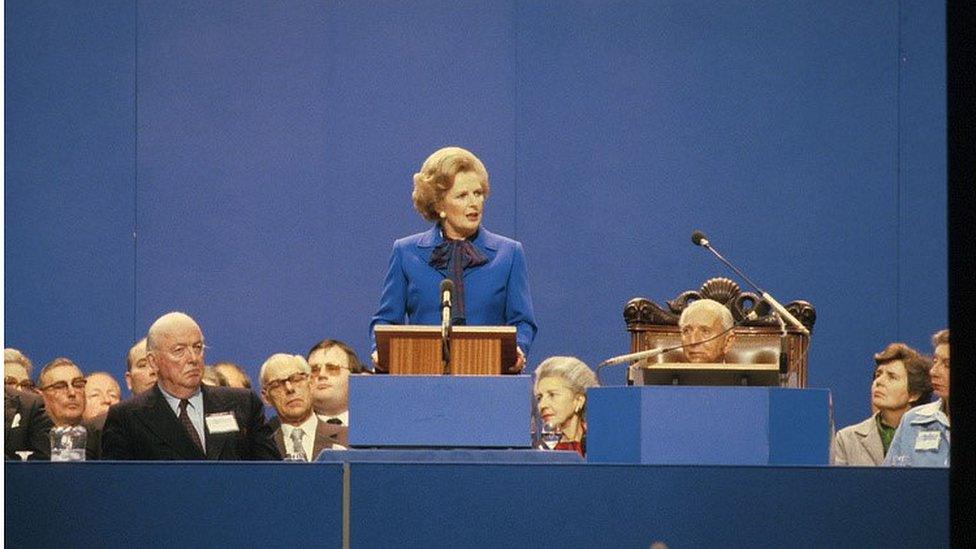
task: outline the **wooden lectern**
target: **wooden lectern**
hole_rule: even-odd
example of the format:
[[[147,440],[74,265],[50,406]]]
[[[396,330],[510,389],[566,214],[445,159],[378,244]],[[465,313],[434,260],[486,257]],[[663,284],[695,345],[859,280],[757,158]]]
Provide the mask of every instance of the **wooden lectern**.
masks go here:
[[[374,327],[379,363],[376,371],[397,375],[439,375],[443,373],[441,328],[437,326],[411,325],[378,325]],[[512,373],[517,359],[516,328],[512,326],[456,326],[451,329],[450,344],[450,372],[455,375],[495,375]]]

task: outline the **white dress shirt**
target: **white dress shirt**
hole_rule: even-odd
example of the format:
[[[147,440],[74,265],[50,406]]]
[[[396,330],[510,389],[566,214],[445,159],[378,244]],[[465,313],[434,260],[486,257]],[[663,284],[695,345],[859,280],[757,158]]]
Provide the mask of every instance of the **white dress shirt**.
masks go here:
[[[302,445],[306,456],[309,461],[314,460],[316,456],[313,455],[314,442],[316,434],[318,419],[313,412],[307,420],[300,425],[295,426],[282,422],[281,427],[286,449],[286,453],[297,453],[293,447],[293,442],[291,438],[292,432],[297,428],[301,428],[304,433],[302,440]]]

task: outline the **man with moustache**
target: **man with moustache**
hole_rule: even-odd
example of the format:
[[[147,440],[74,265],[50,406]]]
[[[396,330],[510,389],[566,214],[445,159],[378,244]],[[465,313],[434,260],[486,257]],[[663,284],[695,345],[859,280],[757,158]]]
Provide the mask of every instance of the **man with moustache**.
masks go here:
[[[932,368],[930,372],[933,391],[939,397],[937,401],[909,410],[902,418],[885,459],[883,465],[899,467],[950,467],[950,411],[949,406],[950,384],[949,374],[950,364],[949,330],[942,330],[933,335],[934,358]]]
[[[140,394],[155,386],[157,379],[156,373],[149,365],[147,355],[147,343],[146,338],[142,338],[130,348],[127,354],[126,359],[127,370],[125,374],[125,380],[127,387],[133,396]]]
[[[147,337],[147,357],[149,365],[157,374],[158,382],[154,388],[110,408],[106,421],[102,442],[103,456],[107,459],[126,460],[281,460],[280,455],[271,438],[271,432],[264,419],[262,402],[252,392],[236,388],[203,386],[201,382],[204,364],[204,337],[198,324],[185,313],[171,312],[157,319],[149,329]]]
[[[329,424],[321,420],[313,413],[310,380],[311,373],[309,366],[304,358],[298,355],[276,354],[268,358],[262,366],[259,375],[262,387],[261,392],[264,402],[276,409],[279,426],[272,435],[281,454],[300,460],[311,461],[324,449],[344,448],[337,443],[341,434],[345,436],[346,427]]]

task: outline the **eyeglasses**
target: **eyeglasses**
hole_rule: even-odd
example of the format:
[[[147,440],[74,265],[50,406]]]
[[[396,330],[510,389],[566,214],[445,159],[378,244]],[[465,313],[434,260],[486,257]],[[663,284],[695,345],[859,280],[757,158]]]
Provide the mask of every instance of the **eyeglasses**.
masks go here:
[[[325,364],[324,367],[325,372],[333,376],[339,375],[342,370],[350,370],[349,366],[343,366],[335,364]],[[310,367],[313,376],[319,376],[323,370],[322,366],[315,365]]]
[[[204,351],[209,348],[202,343],[198,343],[190,346],[184,345],[178,345],[169,350],[168,353],[172,358],[179,360],[185,358],[189,353],[193,353],[194,356],[203,356]]]
[[[8,376],[5,379],[4,385],[8,387],[15,388],[24,391],[30,391],[34,389],[34,384],[28,379],[19,382],[16,378]]]
[[[278,391],[285,387],[285,383],[289,381],[293,386],[307,380],[309,376],[309,374],[302,372],[293,374],[287,378],[274,380],[265,383],[264,387],[269,392],[273,392]]]
[[[67,391],[69,384],[67,381],[59,381],[41,388],[42,391],[51,390],[58,392],[62,392]],[[87,384],[88,380],[82,376],[71,380],[70,382],[70,386],[76,389],[83,390]]]

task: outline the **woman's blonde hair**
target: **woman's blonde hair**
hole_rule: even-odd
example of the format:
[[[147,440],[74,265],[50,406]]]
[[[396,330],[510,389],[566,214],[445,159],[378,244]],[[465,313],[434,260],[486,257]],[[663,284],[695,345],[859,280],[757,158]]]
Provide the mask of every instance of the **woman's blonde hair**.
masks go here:
[[[413,176],[414,188],[412,195],[414,206],[426,221],[439,221],[438,205],[446,194],[453,186],[456,174],[464,172],[470,172],[476,174],[481,180],[482,190],[486,199],[490,189],[488,174],[482,162],[472,153],[466,149],[451,146],[443,148],[436,151],[427,158],[423,164],[420,171]]]

